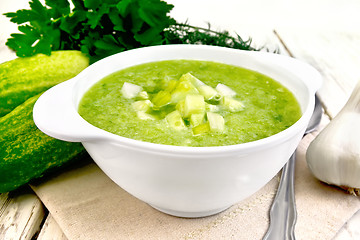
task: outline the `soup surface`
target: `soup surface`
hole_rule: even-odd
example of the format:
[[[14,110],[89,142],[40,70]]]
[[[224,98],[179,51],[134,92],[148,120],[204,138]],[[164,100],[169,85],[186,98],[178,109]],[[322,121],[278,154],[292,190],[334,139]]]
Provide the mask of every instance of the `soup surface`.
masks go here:
[[[85,93],[79,105],[78,112],[85,120],[95,126],[115,134],[129,138],[148,142],[171,145],[199,147],[231,145],[258,140],[275,134],[287,128],[296,122],[301,116],[300,106],[292,93],[278,82],[260,73],[239,67],[214,62],[191,60],[170,60],[143,64],[119,71],[108,76],[98,82]],[[167,116],[178,108],[179,104],[170,102],[156,108],[152,107],[140,112],[134,109],[134,102],[141,101],[150,103],[160,91],[166,90],[171,93],[170,85],[177,82],[185,74],[190,74],[214,90],[219,82],[237,93],[231,97],[243,106],[240,110],[228,110],[220,104],[222,100],[214,99],[205,100],[206,112],[215,112],[217,116],[221,115],[223,126],[217,130],[206,125],[209,117],[206,113],[200,122],[204,127],[196,128],[189,116],[183,118],[182,126],[174,128],[169,123]],[[136,84],[142,88],[141,94],[131,98],[125,97],[123,90],[124,83]],[[223,94],[219,94],[221,99]]]

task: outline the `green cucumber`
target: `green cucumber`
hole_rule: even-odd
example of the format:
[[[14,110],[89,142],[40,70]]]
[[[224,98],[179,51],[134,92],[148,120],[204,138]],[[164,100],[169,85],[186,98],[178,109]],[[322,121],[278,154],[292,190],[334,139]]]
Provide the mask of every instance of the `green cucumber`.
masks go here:
[[[89,59],[84,54],[79,51],[67,50],[55,51],[49,56],[42,54],[38,54],[34,56],[25,58],[19,58],[0,64],[0,117],[5,115],[12,111],[17,106],[23,103],[27,99],[38,94],[55,85],[71,78],[75,76],[89,65]]]
[[[61,141],[48,136],[41,132],[34,123],[32,115],[32,110],[36,101],[41,94],[39,94],[27,100],[5,116],[0,118],[0,193],[11,191],[27,183],[32,180],[40,177],[49,170],[59,167],[72,160],[85,151],[81,143],[73,143]]]

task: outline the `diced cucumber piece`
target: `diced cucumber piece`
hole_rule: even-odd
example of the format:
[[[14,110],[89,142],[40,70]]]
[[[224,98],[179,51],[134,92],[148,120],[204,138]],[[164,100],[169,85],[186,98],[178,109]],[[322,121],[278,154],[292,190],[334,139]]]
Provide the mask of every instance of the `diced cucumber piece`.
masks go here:
[[[215,105],[207,103],[205,103],[205,110],[211,112],[219,112],[221,110],[219,105]]]
[[[209,99],[219,100],[221,99],[221,95],[213,88],[211,86],[205,85],[203,85],[198,87],[199,93],[204,96],[205,100],[211,100]]]
[[[188,80],[179,80],[178,84],[172,92],[171,95],[171,102],[173,103],[177,103],[183,99],[189,94],[197,94],[199,93],[196,87]]]
[[[178,81],[174,80],[170,80],[167,84],[165,90],[165,91],[172,92],[176,87],[178,83]]]
[[[176,110],[166,115],[165,119],[166,119],[170,127],[176,130],[182,130],[186,129],[186,127],[181,115],[179,111]]]
[[[142,111],[138,111],[137,113],[137,117],[142,120],[157,120],[159,119],[155,116],[148,113]]]
[[[236,92],[229,87],[223,84],[219,83],[216,87],[215,89],[223,96],[228,96],[232,97],[236,96]]]
[[[221,104],[224,108],[225,109],[230,111],[231,112],[238,112],[243,110],[244,108],[244,104],[241,102],[237,100],[232,98],[233,97],[224,96],[221,102]]]
[[[203,123],[205,116],[205,112],[201,113],[199,113],[191,114],[190,118],[190,122],[191,126],[193,126],[194,127]]]
[[[207,112],[207,118],[209,125],[211,131],[216,132],[223,132],[225,128],[225,123],[224,119],[220,114],[211,112]]]
[[[208,122],[198,125],[197,126],[192,128],[192,131],[193,135],[196,135],[194,136],[206,133],[210,131],[210,127]]]
[[[185,112],[185,99],[181,100],[176,104],[176,111],[177,109],[184,118]]]
[[[194,114],[204,113],[205,111],[205,103],[204,98],[203,96],[198,94],[196,95],[192,94],[188,94],[185,98],[184,109],[184,117],[187,118]]]
[[[190,73],[185,73],[187,74],[183,74],[180,78],[179,81],[188,81],[190,82],[197,88],[203,85],[205,85],[202,81],[197,78]]]
[[[142,91],[142,87],[135,84],[130,83],[126,82],[124,82],[124,83],[121,90],[122,95],[126,98],[129,99],[136,97]]]
[[[170,103],[171,101],[171,94],[167,91],[160,91],[153,97],[152,102],[152,103],[158,107],[161,107],[166,105]]]
[[[134,102],[132,105],[135,111],[139,111],[146,112],[152,107],[152,102],[149,100],[141,100]]]
[[[141,99],[145,99],[143,100],[148,99],[149,99],[149,96],[147,92],[145,91],[141,91],[138,95],[138,97]]]

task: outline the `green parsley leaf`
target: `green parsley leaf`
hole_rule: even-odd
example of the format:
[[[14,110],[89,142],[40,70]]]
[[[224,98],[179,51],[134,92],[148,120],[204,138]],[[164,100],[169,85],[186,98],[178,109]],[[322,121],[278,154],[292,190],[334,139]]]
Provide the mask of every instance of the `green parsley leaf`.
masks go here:
[[[70,5],[68,1],[66,0],[45,0],[45,4],[49,7],[48,11],[49,11],[52,18],[56,20],[57,19],[64,15],[66,15],[70,13]]]
[[[140,7],[138,11],[139,17],[145,21],[149,26],[154,27],[159,27],[169,26],[172,22],[173,24],[173,20],[167,17],[167,13],[174,7],[171,5],[169,5],[164,2],[155,0],[143,0],[139,3]]]
[[[124,18],[129,14],[131,8],[133,8],[135,3],[136,3],[136,1],[130,0],[121,0],[123,1],[119,1],[116,6],[118,11],[120,15]]]
[[[111,22],[114,26],[114,31],[126,32],[123,17],[122,19],[116,10],[116,8],[111,8],[109,12],[108,16]]]
[[[108,15],[110,10],[109,6],[104,4],[105,5],[101,5],[98,9],[97,8],[95,13],[95,11],[91,11],[87,12],[86,16],[88,20],[87,24],[90,25],[91,30],[92,29],[94,29],[99,25],[101,25],[101,21],[104,16],[104,15]]]
[[[66,33],[74,39],[79,39],[82,32],[82,27],[83,23],[87,20],[86,12],[82,11],[77,11],[72,13],[71,13],[61,18],[59,28]]]
[[[61,31],[54,29],[50,28],[46,29],[47,28],[42,28],[43,32],[29,25],[22,25],[24,26],[19,26],[19,30],[24,34],[11,34],[12,38],[7,41],[6,45],[13,49],[16,49],[18,57],[24,57],[29,56],[29,54],[34,55],[40,53],[50,55],[53,45],[55,49],[58,45],[60,43],[56,41]]]

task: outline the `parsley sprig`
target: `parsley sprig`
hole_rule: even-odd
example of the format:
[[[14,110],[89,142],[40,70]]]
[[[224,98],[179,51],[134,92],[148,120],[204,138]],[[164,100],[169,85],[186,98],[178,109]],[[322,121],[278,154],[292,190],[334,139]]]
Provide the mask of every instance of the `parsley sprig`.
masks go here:
[[[26,57],[41,53],[49,55],[55,50],[80,50],[88,55],[93,62],[118,52],[145,46],[179,43],[185,43],[215,45],[248,50],[257,50],[251,46],[251,39],[244,41],[238,34],[235,38],[226,31],[215,31],[210,28],[203,28],[192,26],[186,23],[178,23],[168,15],[174,6],[161,0],[71,0],[71,4],[68,0],[45,0],[45,6],[38,0],[29,1],[30,9],[24,9],[4,14],[13,22],[19,25],[19,33],[13,33],[6,43],[8,47],[14,50],[19,57]]]

